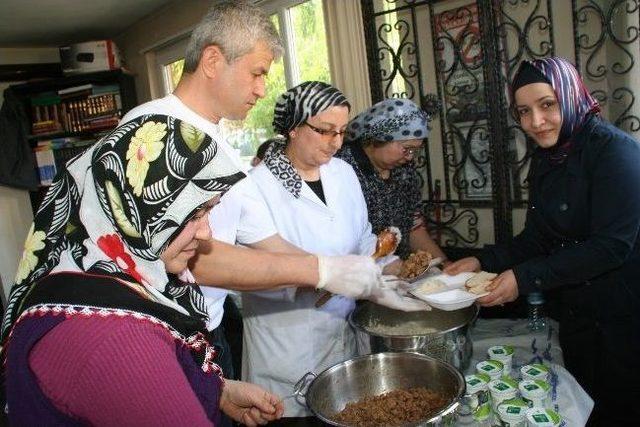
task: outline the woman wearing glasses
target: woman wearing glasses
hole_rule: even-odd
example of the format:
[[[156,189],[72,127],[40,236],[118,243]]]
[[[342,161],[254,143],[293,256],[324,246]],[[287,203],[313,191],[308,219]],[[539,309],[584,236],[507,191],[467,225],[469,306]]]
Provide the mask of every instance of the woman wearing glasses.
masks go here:
[[[376,238],[368,221],[366,206],[356,175],[348,164],[333,157],[342,144],[342,137],[348,122],[349,104],[341,92],[326,83],[306,82],[282,94],[276,104],[274,115],[274,130],[286,138],[283,143],[275,143],[268,149],[263,162],[250,172],[267,204],[279,234],[285,239],[302,250],[322,255],[373,254]],[[300,288],[286,289],[243,294],[244,328],[243,376],[263,385],[284,396],[290,395],[297,380],[310,371],[319,372],[332,365],[357,355],[355,335],[346,318],[354,307],[354,299],[336,295],[320,308],[314,306],[320,294]],[[410,310],[426,309],[425,304],[400,296],[394,289],[378,290],[370,299],[399,309]],[[306,417],[312,414],[292,399],[285,399],[285,417]]]
[[[430,252],[435,257],[446,258],[442,251],[429,235],[420,209],[421,197],[418,173],[411,162],[423,146],[423,141],[428,135],[428,115],[417,107],[412,101],[404,99],[386,99],[374,105],[361,113],[349,123],[345,137],[345,144],[337,156],[351,165],[355,171],[363,191],[373,232],[378,233],[383,229],[391,225],[399,228],[404,236],[396,252],[400,258],[405,258],[412,252],[423,250]]]

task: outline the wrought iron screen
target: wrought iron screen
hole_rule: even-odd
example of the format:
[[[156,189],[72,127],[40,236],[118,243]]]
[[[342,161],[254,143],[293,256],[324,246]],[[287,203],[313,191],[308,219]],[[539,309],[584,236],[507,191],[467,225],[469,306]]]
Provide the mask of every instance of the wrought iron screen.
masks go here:
[[[508,239],[522,227],[527,200],[527,171],[534,146],[509,114],[508,84],[522,60],[540,58],[558,54],[574,61],[582,72],[587,85],[604,105],[604,115],[617,125],[638,136],[640,126],[633,88],[640,88],[640,75],[636,61],[640,54],[638,34],[639,1],[547,0],[361,0],[373,101],[394,97],[408,98],[421,105],[434,118],[427,146],[415,162],[423,178],[424,211],[432,233],[443,246],[467,249]]]

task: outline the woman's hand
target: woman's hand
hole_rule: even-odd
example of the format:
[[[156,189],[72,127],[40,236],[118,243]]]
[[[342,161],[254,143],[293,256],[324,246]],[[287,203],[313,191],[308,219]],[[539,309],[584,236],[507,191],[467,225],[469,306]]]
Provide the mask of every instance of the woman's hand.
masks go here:
[[[284,410],[283,402],[275,395],[254,384],[238,381],[226,380],[220,401],[220,408],[227,415],[236,421],[251,427],[264,424],[282,417]]]
[[[456,275],[463,272],[475,272],[481,269],[480,261],[475,257],[467,257],[451,263],[445,266],[443,273],[450,275]]]
[[[478,304],[482,306],[489,306],[502,305],[513,301],[517,298],[519,294],[517,281],[513,272],[513,270],[507,270],[495,278],[486,288],[491,293],[477,300]]]

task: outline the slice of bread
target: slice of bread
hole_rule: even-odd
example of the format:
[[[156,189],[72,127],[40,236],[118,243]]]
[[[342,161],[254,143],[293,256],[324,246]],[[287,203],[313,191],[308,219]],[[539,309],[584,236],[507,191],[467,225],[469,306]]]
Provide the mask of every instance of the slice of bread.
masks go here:
[[[469,279],[467,281],[465,285],[467,291],[476,294],[481,294],[486,293],[486,286],[490,284],[497,276],[497,273],[492,273],[481,271]]]

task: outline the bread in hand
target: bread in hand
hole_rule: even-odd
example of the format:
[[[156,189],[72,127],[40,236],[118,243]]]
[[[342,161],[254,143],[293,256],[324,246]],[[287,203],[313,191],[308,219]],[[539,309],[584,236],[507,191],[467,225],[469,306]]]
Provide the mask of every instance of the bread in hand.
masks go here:
[[[468,279],[465,285],[467,291],[478,295],[483,294],[487,292],[486,288],[497,276],[497,274],[483,271],[476,273],[472,278]]]

